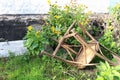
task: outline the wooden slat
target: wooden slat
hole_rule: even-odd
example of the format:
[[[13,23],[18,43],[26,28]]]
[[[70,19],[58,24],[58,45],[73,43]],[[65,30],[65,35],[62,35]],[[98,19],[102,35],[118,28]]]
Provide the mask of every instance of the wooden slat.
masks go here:
[[[80,64],[85,66],[89,66],[98,65],[94,63],[95,64],[83,64],[79,62],[71,61],[61,58],[55,55],[53,55],[47,52],[44,51],[41,53],[51,57],[55,58],[59,60],[73,65],[73,66],[77,66],[77,64]]]

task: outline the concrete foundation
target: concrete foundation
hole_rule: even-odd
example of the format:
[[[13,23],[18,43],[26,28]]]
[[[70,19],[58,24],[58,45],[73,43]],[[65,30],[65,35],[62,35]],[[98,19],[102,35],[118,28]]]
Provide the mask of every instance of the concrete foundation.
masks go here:
[[[24,54],[27,50],[24,46],[23,42],[25,42],[23,40],[20,40],[16,41],[12,41],[4,42],[0,42],[0,57],[8,57],[10,53],[12,53],[16,55],[20,55]]]

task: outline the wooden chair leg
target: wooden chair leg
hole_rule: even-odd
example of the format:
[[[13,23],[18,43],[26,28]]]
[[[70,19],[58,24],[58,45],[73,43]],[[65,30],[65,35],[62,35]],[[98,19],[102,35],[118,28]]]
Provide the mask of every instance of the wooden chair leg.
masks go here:
[[[56,54],[58,50],[61,46],[61,45],[63,42],[64,38],[60,38],[62,39],[60,40],[58,45],[53,53],[53,55],[57,55]]]

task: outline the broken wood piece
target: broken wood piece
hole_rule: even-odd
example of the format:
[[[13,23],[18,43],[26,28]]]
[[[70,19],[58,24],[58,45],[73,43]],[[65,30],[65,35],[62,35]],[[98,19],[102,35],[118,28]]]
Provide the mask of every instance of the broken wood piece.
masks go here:
[[[61,47],[65,48],[71,51],[72,53],[76,54],[78,53],[71,48],[69,47],[75,47],[73,46],[77,47],[81,47],[78,45],[79,46],[75,45],[72,45],[62,44]],[[53,38],[50,38],[53,40],[57,42],[59,41]]]
[[[71,48],[66,45],[62,44],[61,46],[62,46],[71,51],[72,53],[76,54],[78,53]]]
[[[64,35],[67,35],[73,27],[75,25],[76,21],[74,21],[70,26]]]
[[[62,37],[64,37],[64,39],[65,39],[73,36],[77,34],[75,31],[74,33],[68,34]]]
[[[69,47],[73,47],[80,48],[82,46],[80,45],[73,45],[63,44]]]
[[[67,49],[65,50],[69,53],[68,54],[73,61],[74,61],[74,59],[71,54],[69,50]]]
[[[63,42],[64,38],[63,36],[60,40],[58,45],[53,53],[53,55],[56,55],[57,52]],[[68,29],[64,35],[67,35],[70,31],[76,22],[75,20]]]
[[[87,66],[89,66],[93,64],[89,64],[93,59],[96,55],[97,56],[113,65],[115,65],[117,64],[113,62],[106,57],[105,57],[100,48],[98,41],[94,39],[94,38],[80,23],[78,23],[79,26],[86,35],[86,36],[90,37],[91,41],[87,42],[88,41],[84,41],[86,40],[78,34],[73,28],[74,24],[75,26],[76,21],[74,21],[65,33],[63,37],[61,39],[57,40],[53,39],[54,40],[57,42],[58,42],[58,44],[54,52],[52,53],[54,54],[48,54],[48,55],[60,60],[64,62],[69,63],[75,66],[76,66],[81,69]],[[80,44],[82,46],[77,47],[77,49],[80,48],[78,52],[73,49],[72,45],[67,44],[65,43],[65,39],[71,38],[69,37],[74,37]],[[63,47],[68,53],[68,54],[70,57],[72,61],[68,60],[67,60],[63,58],[58,57],[56,54],[60,47]],[[113,57],[117,57],[115,58],[119,60],[117,61],[120,61],[120,57],[117,56],[112,53]],[[74,58],[71,53],[75,53],[73,54],[77,56]],[[101,53],[96,52],[98,51]]]
[[[55,56],[47,52],[43,51],[42,53],[48,56],[55,58],[59,60],[70,64],[77,67],[77,64],[80,64],[85,66],[89,66],[98,65],[96,64],[83,64],[79,62],[71,61],[61,58],[55,55]]]
[[[64,38],[61,38],[58,45],[53,53],[53,55],[56,55],[57,52],[63,42]]]
[[[92,40],[96,41],[98,43],[95,39],[81,24],[80,22],[78,23],[79,27],[82,29],[83,32],[86,33]],[[104,47],[106,50],[108,50],[109,52],[112,53],[113,57],[116,58],[118,61],[117,60],[118,64],[120,64],[120,62],[119,61],[120,61],[120,56],[117,55],[115,55],[116,53],[113,52],[104,46],[99,43],[101,46]],[[99,47],[99,50],[102,55],[102,56],[100,57],[100,55],[98,53],[97,56],[99,56],[100,58],[105,59],[105,56],[103,54],[99,46],[98,46]],[[108,62],[110,62],[112,65],[116,65],[113,62],[106,58]],[[101,57],[103,56],[104,58]]]
[[[83,32],[87,34],[92,40],[96,41],[95,38],[93,38],[91,34],[84,28],[80,22],[78,22],[79,27],[81,28]]]
[[[78,56],[77,55],[75,61],[77,62],[81,62],[83,64],[89,64],[92,60],[94,57],[96,53],[94,52],[89,48],[84,46],[82,50],[81,51]],[[95,50],[96,48],[96,44],[90,43],[88,44],[86,45],[88,45],[93,49]],[[86,66],[82,65],[79,65],[78,63],[78,68],[84,68]]]
[[[115,65],[114,62],[113,62],[106,57],[101,55],[94,50],[88,45],[87,44],[82,38],[81,40],[81,37],[77,34],[76,36],[78,40],[80,40],[82,44],[89,48],[95,53],[96,53],[96,55],[102,59],[107,61],[113,65]]]

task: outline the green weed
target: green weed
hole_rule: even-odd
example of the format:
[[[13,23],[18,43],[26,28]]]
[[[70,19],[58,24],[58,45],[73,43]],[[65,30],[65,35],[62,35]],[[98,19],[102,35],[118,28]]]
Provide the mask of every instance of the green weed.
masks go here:
[[[69,65],[65,63],[61,62],[58,61],[52,58],[50,58],[46,56],[41,57],[41,58],[37,56],[31,57],[30,58],[26,55],[22,56],[19,56],[11,58],[5,58],[7,59],[5,63],[4,59],[0,59],[0,76],[1,80],[85,80],[89,79],[93,80],[95,79],[94,74],[95,73],[89,74],[89,72],[84,73],[86,72],[79,70],[79,72],[76,68]]]

